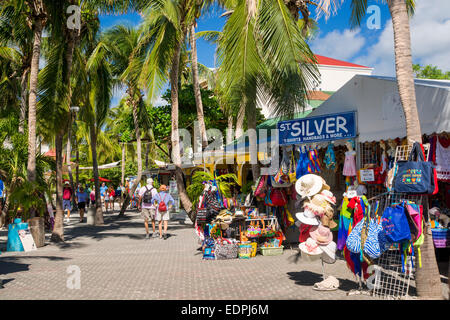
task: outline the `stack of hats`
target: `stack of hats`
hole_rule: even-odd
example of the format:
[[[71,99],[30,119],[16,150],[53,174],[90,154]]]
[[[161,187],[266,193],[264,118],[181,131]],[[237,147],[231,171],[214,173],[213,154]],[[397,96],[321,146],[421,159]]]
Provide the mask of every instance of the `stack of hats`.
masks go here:
[[[220,226],[223,231],[227,230],[233,219],[232,216],[231,212],[226,209],[222,209],[224,210],[221,210],[219,214],[218,214],[213,222],[214,223]]]
[[[333,229],[338,225],[333,221],[334,210],[332,206],[336,204],[336,199],[330,191],[330,188],[322,177],[312,174],[308,174],[303,176],[297,181],[295,186],[298,194],[306,199],[303,205],[303,211],[296,214],[297,219],[303,224],[314,226],[310,230],[310,237],[304,242],[299,245],[300,250],[309,257],[321,257],[324,262],[329,263],[334,263],[335,259],[336,243],[332,241],[333,237],[330,228]]]

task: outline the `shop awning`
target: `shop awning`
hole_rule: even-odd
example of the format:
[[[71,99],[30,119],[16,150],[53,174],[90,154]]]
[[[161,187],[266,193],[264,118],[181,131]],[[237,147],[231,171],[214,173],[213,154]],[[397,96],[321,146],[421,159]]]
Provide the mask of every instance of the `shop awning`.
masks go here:
[[[406,137],[406,128],[405,119],[398,91],[396,78],[390,77],[356,75],[319,107],[310,113],[308,117],[351,111],[357,111],[357,125],[360,142],[375,141]],[[430,134],[450,131],[450,81],[438,80],[415,79],[416,98],[422,134]]]

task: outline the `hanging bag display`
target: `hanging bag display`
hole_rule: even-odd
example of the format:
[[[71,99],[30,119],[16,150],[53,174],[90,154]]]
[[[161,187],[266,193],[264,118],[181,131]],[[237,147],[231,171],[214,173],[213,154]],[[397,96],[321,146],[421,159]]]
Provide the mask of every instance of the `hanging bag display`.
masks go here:
[[[215,256],[217,260],[236,259],[238,256],[238,244],[234,243],[230,240],[229,239],[219,238],[215,246]]]
[[[424,160],[424,156],[419,143],[415,142],[409,156],[408,161],[397,161],[397,171],[394,180],[394,191],[398,193],[425,194],[431,193],[432,195],[435,191],[436,187],[434,184],[434,179],[435,171],[434,166],[431,162],[427,162]]]
[[[346,245],[348,250],[353,253],[360,253],[361,249],[361,234],[365,221],[365,219],[363,219],[357,223],[348,236],[346,240]]]
[[[202,223],[206,222],[207,214],[207,210],[205,207],[205,197],[206,196],[202,195],[198,205],[197,208],[197,213],[196,220],[198,223]]]
[[[387,207],[383,213],[382,219],[381,219],[384,235],[388,243],[398,243],[411,240],[411,234],[410,229],[406,215],[405,210],[404,203],[398,205]]]
[[[264,176],[260,176],[260,177],[258,180],[257,186],[255,190],[255,196],[259,198],[263,198],[266,196],[267,188],[267,175],[262,175]]]
[[[297,179],[296,174],[296,168],[294,155],[294,151],[292,151],[291,156],[291,158],[289,170],[289,180],[291,183],[296,182]]]
[[[283,190],[278,188],[273,188],[271,193],[270,195],[270,199],[273,207],[274,206],[284,207],[287,203],[287,198],[284,191]]]

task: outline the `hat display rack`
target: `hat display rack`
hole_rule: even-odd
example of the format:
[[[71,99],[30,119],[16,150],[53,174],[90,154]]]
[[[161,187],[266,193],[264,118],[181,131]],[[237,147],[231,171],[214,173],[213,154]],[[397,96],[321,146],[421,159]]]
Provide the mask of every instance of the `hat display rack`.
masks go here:
[[[295,186],[296,192],[303,198],[303,211],[297,213],[296,216],[300,223],[306,225],[311,226],[309,230],[309,237],[304,241],[299,244],[302,257],[310,261],[321,260],[322,272],[323,281],[314,284],[313,289],[319,291],[333,291],[339,289],[339,281],[332,275],[327,276],[325,272],[325,264],[333,264],[336,260],[336,244],[333,240],[333,236],[330,229],[336,226],[332,224],[334,211],[333,207],[336,203],[336,200],[325,180],[320,176],[312,174],[308,174],[299,178],[296,182]]]

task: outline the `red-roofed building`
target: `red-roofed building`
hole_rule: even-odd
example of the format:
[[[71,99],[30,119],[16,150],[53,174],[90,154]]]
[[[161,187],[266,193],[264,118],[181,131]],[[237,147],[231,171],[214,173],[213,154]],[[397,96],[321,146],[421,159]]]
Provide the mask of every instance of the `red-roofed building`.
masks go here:
[[[323,91],[330,91],[334,92],[338,90],[354,76],[358,74],[367,75],[372,75],[373,68],[352,63],[327,57],[319,55],[315,55],[318,63],[318,68],[321,75],[321,82],[317,86],[316,90]]]

